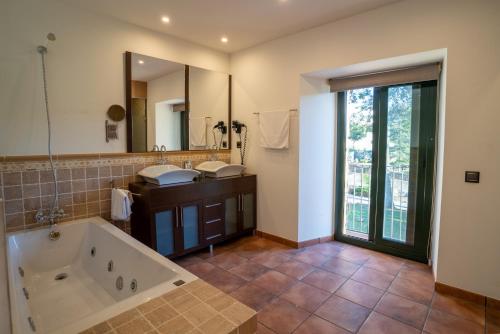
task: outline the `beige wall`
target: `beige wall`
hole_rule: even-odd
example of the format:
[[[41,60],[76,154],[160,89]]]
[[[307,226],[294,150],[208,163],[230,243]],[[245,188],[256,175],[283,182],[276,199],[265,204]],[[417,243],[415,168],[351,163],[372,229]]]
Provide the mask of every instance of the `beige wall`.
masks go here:
[[[258,147],[257,123],[252,113],[270,109],[289,108],[298,106],[301,92],[300,74],[321,69],[342,67],[363,62],[431,50],[447,48],[447,79],[443,182],[440,220],[438,281],[500,299],[500,227],[497,208],[500,203],[500,177],[497,173],[500,165],[498,94],[500,90],[500,42],[500,2],[495,0],[470,1],[466,0],[408,0],[267,43],[231,55],[231,70],[234,82],[234,118],[249,123],[250,143],[248,162],[249,170],[259,175],[258,220],[260,230],[294,240],[298,240],[298,216],[297,209],[298,193],[297,181],[298,169],[298,121],[292,121],[292,145],[288,151],[267,151]],[[481,170],[481,184],[467,184],[462,181],[464,170]],[[237,151],[233,149],[233,161],[238,159]]]
[[[40,59],[35,50],[37,45],[46,43],[46,34],[53,31],[58,39],[49,45],[49,52],[47,56],[49,90],[54,132],[54,152],[62,153],[125,152],[125,121],[119,124],[119,140],[106,144],[104,140],[104,125],[106,109],[113,104],[124,105],[124,69],[123,52],[129,51],[209,69],[228,72],[228,58],[226,54],[116,20],[105,17],[53,0],[7,0],[1,2],[0,19],[0,41],[2,48],[0,55],[0,98],[2,105],[0,112],[0,155],[42,154],[46,152],[46,127],[42,96]]]

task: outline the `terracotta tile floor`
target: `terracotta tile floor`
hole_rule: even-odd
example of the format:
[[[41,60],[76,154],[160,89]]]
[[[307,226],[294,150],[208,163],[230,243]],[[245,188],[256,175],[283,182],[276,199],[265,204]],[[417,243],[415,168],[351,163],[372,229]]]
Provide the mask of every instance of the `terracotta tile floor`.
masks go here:
[[[500,333],[500,310],[485,310],[484,305],[479,305],[434,292],[434,281],[430,270],[426,265],[333,241],[297,250],[263,238],[255,237],[246,237],[214,248],[214,254],[204,251],[175,260],[178,264],[252,308],[258,311],[258,333],[280,333],[319,334],[326,333],[358,333],[383,334],[422,333],[432,334],[443,333]]]

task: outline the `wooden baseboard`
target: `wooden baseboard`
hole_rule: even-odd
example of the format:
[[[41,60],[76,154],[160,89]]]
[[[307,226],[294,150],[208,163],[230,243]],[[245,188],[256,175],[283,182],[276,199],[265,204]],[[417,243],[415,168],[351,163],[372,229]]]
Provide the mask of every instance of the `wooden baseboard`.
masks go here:
[[[500,301],[475,293],[465,290],[444,284],[439,282],[435,282],[435,291],[441,293],[466,300],[475,303],[482,305],[486,305],[488,301],[488,304],[493,308],[496,306],[500,308]]]
[[[486,297],[486,304],[487,308],[488,308],[500,311],[500,300],[494,299],[495,298]]]
[[[280,243],[285,245],[289,247],[295,248],[299,248],[297,242],[271,234],[257,230],[256,233],[257,236],[261,237]]]
[[[289,247],[296,248],[298,249],[310,246],[321,243],[327,242],[333,240],[333,236],[328,236],[299,242],[295,241],[294,241],[271,234],[257,230],[256,233],[257,236],[265,238],[285,245]]]

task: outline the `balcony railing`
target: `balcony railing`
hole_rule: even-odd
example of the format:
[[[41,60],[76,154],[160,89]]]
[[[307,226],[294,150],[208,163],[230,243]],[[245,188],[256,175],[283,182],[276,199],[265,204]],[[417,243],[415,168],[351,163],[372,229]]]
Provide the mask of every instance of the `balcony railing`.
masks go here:
[[[367,238],[369,226],[369,212],[371,196],[371,164],[357,164],[348,164],[345,191],[345,205],[344,212],[346,233],[354,236]],[[406,241],[409,176],[409,165],[403,166],[387,166],[386,171],[384,210],[383,237],[386,238],[404,242]]]

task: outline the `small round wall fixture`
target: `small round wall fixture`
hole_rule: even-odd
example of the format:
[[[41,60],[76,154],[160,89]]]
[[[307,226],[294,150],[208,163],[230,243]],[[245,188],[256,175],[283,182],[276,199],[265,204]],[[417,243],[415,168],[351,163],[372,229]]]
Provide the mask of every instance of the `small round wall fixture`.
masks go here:
[[[124,108],[122,106],[118,105],[114,105],[110,106],[107,112],[107,116],[113,121],[117,122],[121,121],[125,118],[126,112]]]

